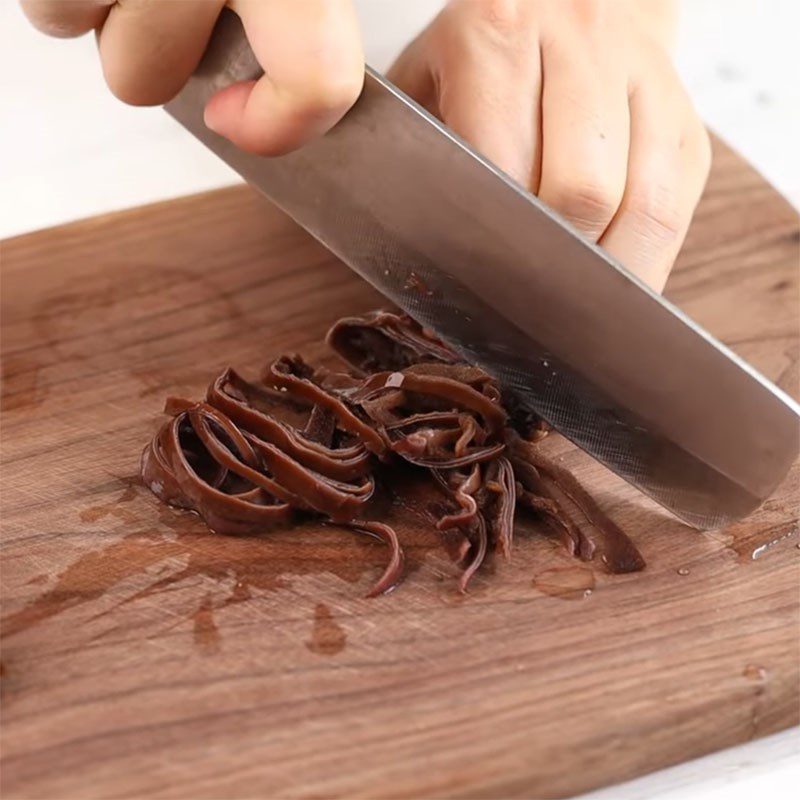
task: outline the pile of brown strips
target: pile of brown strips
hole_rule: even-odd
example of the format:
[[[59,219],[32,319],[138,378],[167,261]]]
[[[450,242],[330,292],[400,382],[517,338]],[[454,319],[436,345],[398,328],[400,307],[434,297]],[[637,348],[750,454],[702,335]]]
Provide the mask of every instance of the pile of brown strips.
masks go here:
[[[402,577],[404,555],[394,529],[370,518],[370,502],[376,493],[375,468],[382,463],[389,469],[400,460],[428,471],[442,495],[444,512],[436,527],[460,536],[461,590],[480,567],[490,549],[510,556],[516,506],[525,506],[550,524],[572,554],[588,561],[598,550],[609,571],[626,572],[643,568],[645,562],[629,539],[602,511],[571,474],[544,456],[536,443],[548,432],[533,416],[510,415],[495,381],[480,369],[467,364],[436,337],[405,316],[381,311],[340,321],[328,332],[327,343],[347,366],[340,371],[312,367],[297,356],[282,356],[267,366],[258,382],[250,382],[228,368],[212,382],[203,403],[168,398],[165,411],[171,416],[142,454],[142,475],[147,486],[165,503],[197,512],[215,532],[230,534],[258,533],[310,513],[380,539],[391,548],[390,562],[369,593],[370,597],[392,589]]]

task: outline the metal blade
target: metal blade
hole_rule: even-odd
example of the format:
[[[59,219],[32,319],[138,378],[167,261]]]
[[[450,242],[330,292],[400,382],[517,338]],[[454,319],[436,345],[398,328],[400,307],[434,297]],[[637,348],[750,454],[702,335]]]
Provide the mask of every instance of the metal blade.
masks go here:
[[[220,19],[203,62],[179,96],[166,107],[181,124],[394,303],[437,332],[469,360],[485,368],[563,434],[688,523],[710,529],[746,515],[771,494],[798,455],[800,407],[666,301],[639,282],[597,247],[587,243],[564,221],[507,178],[378,74],[368,69],[363,94],[355,106],[327,136],[291,155],[270,159],[244,154],[203,125],[204,102],[220,87],[262,75],[236,17],[226,11]]]

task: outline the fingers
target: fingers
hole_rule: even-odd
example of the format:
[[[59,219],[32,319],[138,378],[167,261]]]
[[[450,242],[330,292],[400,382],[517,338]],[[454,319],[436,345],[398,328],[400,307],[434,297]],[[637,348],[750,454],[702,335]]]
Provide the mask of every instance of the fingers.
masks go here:
[[[389,75],[401,88],[438,116],[456,133],[482,155],[526,188],[537,181],[540,162],[540,105],[541,65],[535,34],[520,16],[519,7],[508,3],[457,3],[445,9],[440,22],[434,25],[430,40],[417,40],[398,60]]]
[[[364,58],[355,12],[350,0],[235,0],[230,5],[240,16],[255,54],[266,74],[257,81],[240,83],[221,91],[206,106],[205,121],[211,129],[228,138],[243,149],[264,155],[278,155],[294,149],[331,128],[346,112],[359,96],[364,81]]]
[[[199,62],[220,11],[226,0],[127,0],[121,3],[114,0],[22,0],[23,9],[33,24],[45,33],[55,36],[77,36],[93,29],[98,30],[98,43],[104,75],[111,91],[123,101],[135,105],[157,105],[168,101],[181,89]]]
[[[98,43],[104,75],[111,91],[123,101],[135,105],[156,105],[169,101],[182,87],[201,59],[216,20],[226,0],[127,0],[121,3],[114,0],[23,0],[23,9],[33,24],[45,33],[55,36],[77,36],[93,29],[98,30]]]
[[[544,78],[542,96],[542,160],[541,179],[537,192],[541,200],[562,215],[590,240],[597,241],[613,218],[623,197],[626,181],[630,126],[627,90],[627,76],[620,60],[604,58],[588,43],[564,38],[543,43],[542,55]]]
[[[21,0],[22,9],[30,21],[37,29],[50,36],[65,38],[79,36],[102,25],[115,0]]]
[[[407,94],[432,114],[439,117],[437,86],[433,76],[433,68],[429,58],[431,51],[428,45],[428,38],[424,32],[409,44],[401,53],[387,72],[387,78],[402,91]]]
[[[452,0],[445,11],[401,56],[389,76],[473,146],[577,227],[589,240],[598,242],[633,272],[660,291],[684,239],[707,176],[710,162],[709,140],[684,91],[665,51],[649,36],[636,35],[635,20],[619,5],[559,4],[554,16],[525,13],[532,4],[502,0]]]
[[[113,93],[124,102],[134,105],[159,105],[173,98],[184,85],[202,57],[217,18],[224,4],[224,0],[181,0],[177,2],[158,0],[134,0],[118,3],[111,8],[99,34],[99,49],[105,78]]]
[[[708,136],[667,60],[648,69],[647,78],[634,85],[630,100],[631,116],[631,140],[627,185],[619,210],[600,241],[601,246],[657,291],[661,291],[684,240],[693,214],[705,184],[710,164],[710,146]]]
[[[266,75],[258,81],[237,84],[217,94],[206,107],[206,123],[244,149],[267,155],[282,154],[329,130],[358,98],[364,81],[364,58],[352,0],[230,0],[228,4],[241,16],[249,41]],[[200,61],[225,0],[23,0],[24,11],[35,25],[50,35],[73,36],[97,28],[102,67],[109,87],[121,100],[134,105],[165,104],[182,88]]]

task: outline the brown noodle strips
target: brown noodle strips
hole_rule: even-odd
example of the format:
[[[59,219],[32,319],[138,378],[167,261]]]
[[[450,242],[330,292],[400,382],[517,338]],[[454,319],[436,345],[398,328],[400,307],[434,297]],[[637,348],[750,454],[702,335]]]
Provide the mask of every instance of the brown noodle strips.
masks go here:
[[[256,533],[287,524],[307,513],[378,539],[388,546],[391,555],[383,574],[368,592],[370,597],[391,590],[402,578],[404,552],[393,528],[369,519],[370,501],[377,490],[373,472],[378,461],[401,460],[427,470],[447,503],[436,528],[461,537],[456,549],[463,569],[458,584],[463,591],[491,552],[511,556],[516,508],[525,506],[555,529],[570,553],[589,561],[598,551],[609,572],[627,572],[644,568],[644,561],[631,541],[603,512],[569,472],[547,459],[535,444],[548,430],[537,418],[505,402],[494,380],[482,370],[464,363],[445,344],[404,315],[381,311],[337,321],[326,340],[348,368],[345,372],[313,368],[298,356],[282,356],[266,366],[259,382],[249,382],[229,367],[212,382],[202,403],[169,398],[165,410],[170,416],[142,454],[142,473],[145,483],[163,502],[198,513],[213,531],[229,534]]]

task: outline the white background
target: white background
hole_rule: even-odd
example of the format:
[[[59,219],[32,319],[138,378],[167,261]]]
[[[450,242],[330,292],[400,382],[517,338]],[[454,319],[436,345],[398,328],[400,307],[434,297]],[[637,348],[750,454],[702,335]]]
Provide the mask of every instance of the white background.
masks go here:
[[[104,89],[91,36],[77,41],[48,40],[29,29],[14,0],[0,1],[0,238],[74,219],[233,183],[237,178],[158,109],[129,109],[118,102]],[[796,0],[684,0],[684,10],[676,61],[700,111],[711,127],[743,153],[796,205],[800,208],[800,2]],[[593,800],[724,800],[748,800],[759,795],[774,800],[795,797],[800,786],[800,735],[794,730],[645,777],[624,786],[592,793]],[[368,58],[376,68],[385,68],[405,41],[437,12],[442,0],[356,0],[364,25]]]

